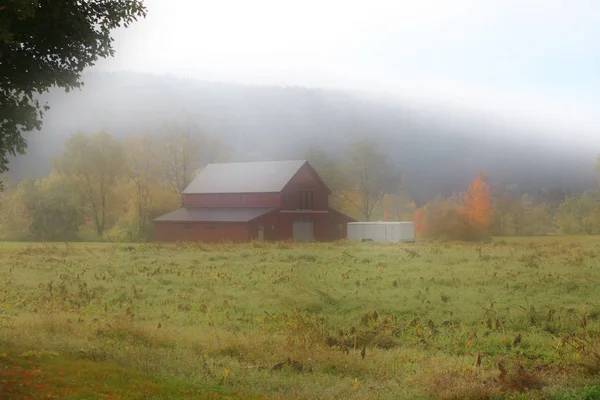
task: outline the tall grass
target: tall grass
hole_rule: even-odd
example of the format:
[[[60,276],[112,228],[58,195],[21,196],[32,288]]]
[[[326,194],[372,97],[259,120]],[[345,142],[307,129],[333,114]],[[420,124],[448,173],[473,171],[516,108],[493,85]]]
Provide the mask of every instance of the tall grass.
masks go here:
[[[0,347],[52,351],[80,359],[111,362],[149,374],[286,398],[487,398],[519,393],[547,397],[570,387],[598,384],[600,327],[600,270],[597,264],[600,247],[592,238],[582,243],[554,238],[539,240],[508,240],[483,244],[392,244],[356,243],[212,245],[104,244],[19,245],[0,246],[0,319]]]

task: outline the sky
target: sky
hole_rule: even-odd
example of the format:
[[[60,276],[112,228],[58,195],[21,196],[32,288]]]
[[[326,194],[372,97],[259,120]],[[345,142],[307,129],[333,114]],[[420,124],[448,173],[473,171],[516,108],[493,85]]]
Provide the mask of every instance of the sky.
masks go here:
[[[393,1],[283,0],[145,0],[149,15],[126,29],[120,29],[114,32],[116,57],[98,62],[96,69],[115,71],[123,70],[155,73],[198,78],[202,80],[363,90],[389,93],[417,104],[436,104],[479,113],[536,127],[549,127],[567,140],[574,136],[584,142],[600,131],[600,0],[397,0]]]

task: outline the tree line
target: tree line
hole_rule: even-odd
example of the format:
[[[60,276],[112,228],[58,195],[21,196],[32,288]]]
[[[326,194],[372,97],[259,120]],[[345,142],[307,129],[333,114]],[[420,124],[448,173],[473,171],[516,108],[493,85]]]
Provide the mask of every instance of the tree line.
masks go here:
[[[521,194],[510,185],[489,185],[487,173],[478,173],[464,190],[447,197],[439,196],[418,207],[410,197],[408,188],[402,182],[400,172],[395,170],[387,157],[379,151],[373,142],[364,141],[353,144],[345,160],[334,159],[315,146],[307,153],[307,158],[320,173],[333,191],[331,202],[338,209],[359,220],[410,221],[415,222],[415,231],[418,238],[442,240],[485,240],[493,236],[528,236],[558,234],[600,234],[600,189],[591,189],[581,193],[569,193],[560,189],[540,190],[535,193]],[[600,182],[600,155],[595,169]]]
[[[217,139],[209,135],[179,127],[171,127],[166,135],[142,134],[123,141],[116,140],[110,133],[102,131],[89,135],[78,133],[70,137],[61,156],[55,159],[50,174],[40,179],[27,179],[15,184],[8,182],[5,190],[1,193],[0,218],[0,237],[5,240],[99,240],[144,241],[150,239],[152,234],[151,219],[178,208],[181,204],[182,192],[203,166],[210,162],[225,161],[228,155],[226,147]]]
[[[81,133],[74,134],[66,142],[62,155],[53,161],[52,171],[46,177],[7,184],[0,196],[0,240],[67,241],[77,240],[147,241],[152,239],[152,219],[181,207],[183,191],[207,163],[228,161],[228,148],[215,137],[195,128],[183,128],[177,125],[169,127],[166,134],[141,134],[122,141],[103,131],[88,135]],[[400,171],[375,142],[367,140],[357,140],[350,143],[342,157],[335,157],[316,145],[311,146],[304,155],[331,189],[330,206],[358,220],[414,221],[416,233],[419,238],[450,240],[480,240],[495,236],[544,235],[554,233],[577,234],[600,234],[600,190],[591,190],[578,194],[569,194],[558,189],[519,196],[510,187],[490,186],[486,174],[478,173],[464,190],[447,198],[439,197],[418,206],[411,198]],[[597,170],[600,177],[600,159]]]

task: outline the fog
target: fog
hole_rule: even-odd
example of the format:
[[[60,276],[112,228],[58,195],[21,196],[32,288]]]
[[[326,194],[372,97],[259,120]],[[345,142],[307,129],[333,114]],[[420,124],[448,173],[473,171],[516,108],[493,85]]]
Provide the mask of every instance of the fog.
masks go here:
[[[496,182],[521,185],[523,191],[554,187],[580,191],[595,185],[593,166],[600,144],[598,107],[600,88],[600,45],[595,39],[600,30],[600,5],[592,1],[423,1],[323,2],[237,1],[147,0],[148,18],[114,32],[116,57],[101,61],[85,74],[85,89],[67,94],[57,91],[44,96],[52,108],[46,115],[43,131],[30,133],[28,155],[13,161],[11,176],[18,178],[47,174],[52,156],[60,154],[65,138],[79,130],[88,133],[104,129],[121,138],[143,131],[158,131],[166,123],[194,124],[222,139],[230,148],[233,161],[300,157],[308,146],[316,142],[334,154],[340,154],[352,138],[371,137],[384,147],[406,176],[413,197],[423,200],[464,187],[470,176],[485,169]]]
[[[600,121],[595,109],[599,100],[600,79],[597,73],[600,61],[600,45],[595,39],[600,32],[600,5],[593,1],[492,1],[460,0],[449,2],[431,0],[417,1],[308,1],[297,3],[270,1],[228,1],[214,2],[182,0],[148,0],[147,4],[150,12],[146,20],[116,33],[117,57],[100,63],[99,69],[166,73],[203,79],[260,84],[299,85],[311,87],[384,91],[410,99],[478,110],[493,115],[551,128],[558,124],[582,133],[577,137],[584,139],[589,130],[598,128]]]

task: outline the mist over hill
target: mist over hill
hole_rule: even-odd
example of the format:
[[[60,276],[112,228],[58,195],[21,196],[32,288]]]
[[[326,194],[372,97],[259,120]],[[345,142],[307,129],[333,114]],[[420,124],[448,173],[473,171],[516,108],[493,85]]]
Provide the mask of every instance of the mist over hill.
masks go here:
[[[343,157],[346,146],[351,140],[368,137],[376,141],[403,172],[410,194],[419,203],[440,194],[447,195],[464,189],[476,171],[487,171],[493,184],[510,185],[521,193],[554,188],[579,191],[594,187],[596,182],[593,170],[597,149],[566,145],[510,124],[488,121],[480,116],[465,117],[437,108],[418,107],[406,101],[363,93],[293,87],[259,86],[205,82],[172,77],[131,73],[93,73],[84,76],[85,88],[67,94],[57,90],[43,96],[51,107],[45,116],[43,130],[27,134],[29,145],[27,155],[11,160],[9,176],[14,180],[42,176],[50,171],[52,158],[60,154],[68,137],[78,131],[91,133],[104,129],[120,139],[141,132],[161,133],[166,124],[194,125],[219,138],[230,150],[230,161],[272,160],[301,158],[310,144],[318,144],[333,155]]]

